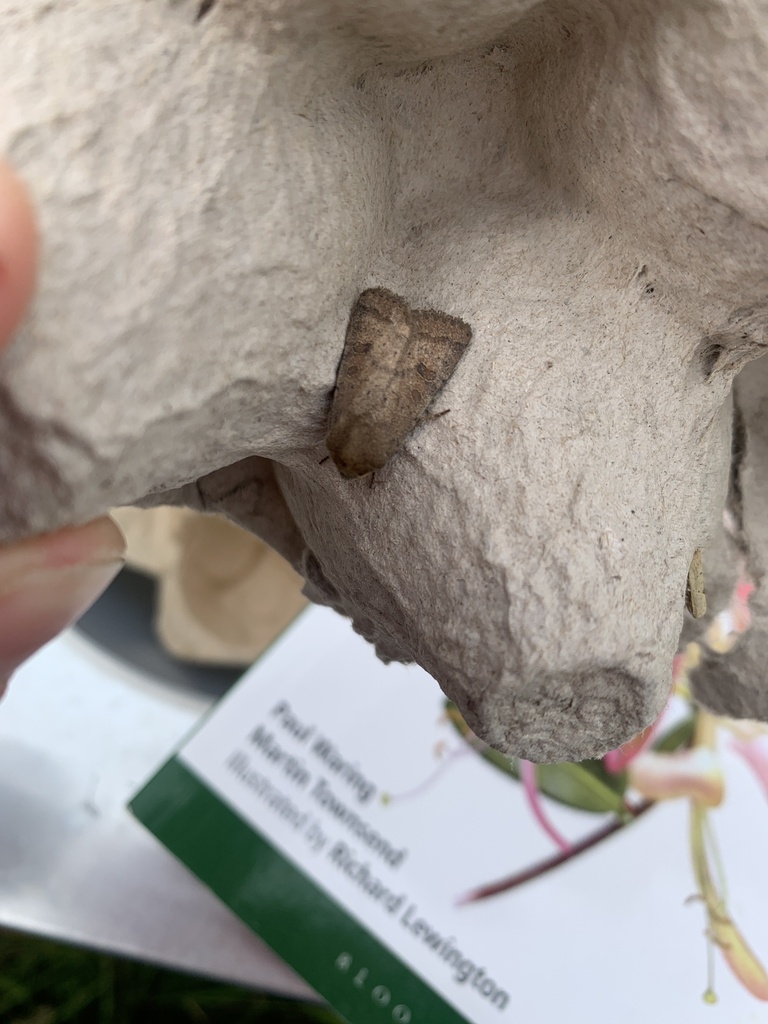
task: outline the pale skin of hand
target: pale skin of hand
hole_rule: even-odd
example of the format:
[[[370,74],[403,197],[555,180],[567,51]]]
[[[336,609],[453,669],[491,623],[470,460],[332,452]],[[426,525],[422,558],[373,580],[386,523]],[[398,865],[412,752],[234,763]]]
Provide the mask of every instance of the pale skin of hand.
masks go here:
[[[4,692],[11,675],[29,657],[79,617],[98,597],[123,565],[124,541],[116,525],[106,517],[81,526],[34,538],[12,546],[0,547],[0,696]],[[37,260],[37,242],[33,210],[24,188],[12,171],[0,160],[0,357],[22,318],[33,293]]]

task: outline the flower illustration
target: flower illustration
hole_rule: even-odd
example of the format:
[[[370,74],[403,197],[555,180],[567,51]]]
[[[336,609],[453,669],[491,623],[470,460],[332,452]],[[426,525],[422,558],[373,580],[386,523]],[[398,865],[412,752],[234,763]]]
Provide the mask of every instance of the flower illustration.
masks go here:
[[[673,693],[663,715],[633,740],[599,760],[572,764],[540,765],[508,759],[480,743],[468,729],[454,705],[447,705],[448,717],[465,740],[488,761],[522,783],[533,817],[558,850],[539,864],[466,893],[459,902],[469,903],[507,892],[581,854],[642,815],[662,800],[687,800],[690,804],[690,845],[693,873],[698,891],[692,899],[703,904],[707,919],[706,934],[711,950],[719,950],[736,979],[757,999],[768,1001],[768,974],[730,914],[710,812],[727,799],[727,781],[722,758],[723,740],[748,765],[768,799],[768,726],[715,716],[693,703],[689,678],[701,662],[704,649],[724,655],[731,651],[750,624],[749,600],[755,585],[743,579],[736,587],[728,607],[714,617],[699,641],[688,644],[676,657],[673,666]],[[551,822],[545,806],[548,799],[589,812],[613,812],[612,820],[578,843],[569,843]],[[709,956],[709,980],[703,999],[710,1004],[716,1001],[713,979],[714,962]]]
[[[725,782],[721,761],[714,750],[695,746],[689,749],[668,754],[651,751],[643,753],[628,765],[629,784],[648,799],[655,800],[688,797],[710,807],[718,806],[724,800]]]

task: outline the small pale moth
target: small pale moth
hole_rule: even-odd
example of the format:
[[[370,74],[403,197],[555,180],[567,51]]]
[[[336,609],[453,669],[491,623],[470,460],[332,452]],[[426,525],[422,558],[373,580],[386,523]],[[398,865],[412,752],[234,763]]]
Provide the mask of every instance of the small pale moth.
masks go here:
[[[326,444],[330,455],[342,476],[354,479],[381,469],[425,416],[427,409],[452,375],[472,337],[471,327],[459,319],[433,310],[414,310],[400,297],[382,287],[363,291],[352,310],[331,405]]]

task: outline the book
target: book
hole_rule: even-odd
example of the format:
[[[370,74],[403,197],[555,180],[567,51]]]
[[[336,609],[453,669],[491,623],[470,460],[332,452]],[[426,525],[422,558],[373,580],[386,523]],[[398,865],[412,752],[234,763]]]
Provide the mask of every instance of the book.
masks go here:
[[[219,702],[130,804],[137,818],[351,1024],[489,1024],[524,1021],[528,1024],[672,1021],[693,1024],[719,1016],[730,1024],[767,1019],[768,981],[761,966],[768,951],[768,792],[736,741],[764,747],[763,731],[743,738],[700,747],[701,713],[683,692],[653,734],[610,758],[573,765],[534,766],[508,758],[480,743],[431,677],[417,666],[384,665],[348,622],[325,608],[305,610],[273,646]],[[725,860],[731,890],[726,902],[717,864]],[[713,825],[719,837],[721,857],[714,852]]]

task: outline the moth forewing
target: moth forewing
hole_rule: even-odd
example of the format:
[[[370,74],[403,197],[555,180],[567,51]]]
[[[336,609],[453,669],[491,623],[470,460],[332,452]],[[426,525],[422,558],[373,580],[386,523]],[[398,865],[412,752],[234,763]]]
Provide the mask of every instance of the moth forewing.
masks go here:
[[[388,456],[380,451],[379,431],[375,430],[374,415],[381,416],[382,410],[378,406],[389,382],[395,374],[399,355],[408,345],[411,327],[411,315],[407,303],[398,296],[384,289],[370,289],[361,294],[352,311],[347,329],[344,348],[338,368],[330,412],[326,444],[335,464],[343,476],[352,478],[366,474],[382,467]]]
[[[471,338],[471,328],[457,318],[432,310],[410,310],[404,299],[384,289],[371,289],[362,293],[351,314],[331,407],[326,445],[340,473],[347,478],[362,476],[382,468],[422,418],[428,407],[453,373]]]
[[[425,393],[428,397],[427,403],[422,411],[422,415],[453,374],[459,361],[470,343],[472,335],[471,327],[459,319],[433,310],[418,310],[413,313],[414,324],[412,331],[413,342],[412,346],[415,364],[418,371],[428,385]]]

